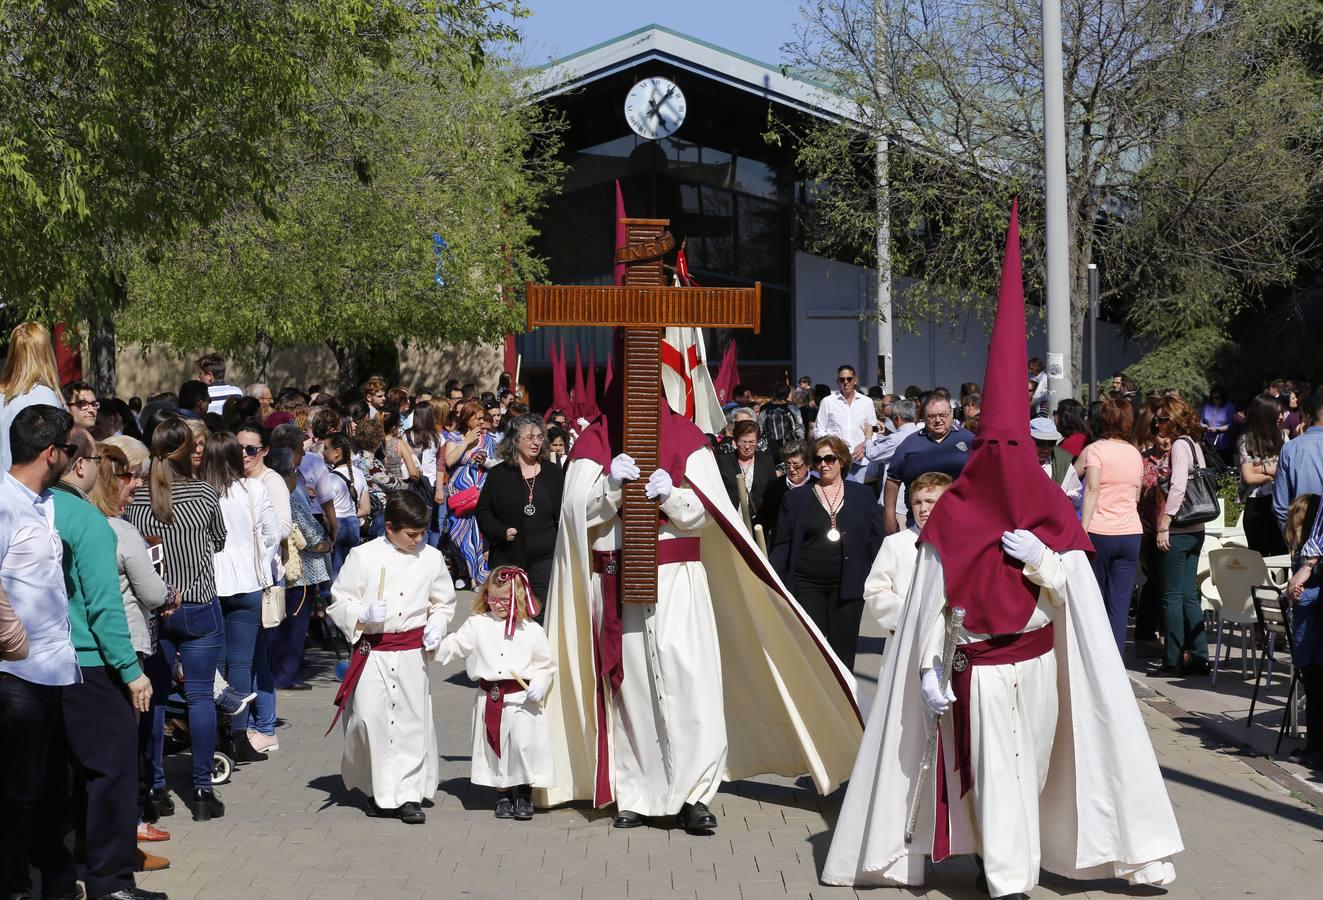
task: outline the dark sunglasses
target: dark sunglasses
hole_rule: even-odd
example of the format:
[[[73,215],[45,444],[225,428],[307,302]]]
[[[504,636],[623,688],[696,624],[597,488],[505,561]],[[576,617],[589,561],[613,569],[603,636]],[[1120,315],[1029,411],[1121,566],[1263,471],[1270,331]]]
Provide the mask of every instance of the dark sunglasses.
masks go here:
[[[1156,424],[1165,424],[1170,422],[1171,418],[1167,416],[1155,416],[1152,421]]]
[[[257,446],[243,445],[241,448],[244,454],[251,457],[254,457],[260,453],[262,448]]]
[[[49,445],[63,451],[66,456],[73,457],[77,455],[78,451],[78,446],[71,443],[54,443]]]
[[[833,465],[837,463],[839,459],[835,454],[827,454],[825,455],[814,455],[811,459],[812,465],[816,467],[825,463],[831,465]]]
[[[856,381],[856,378],[852,376],[845,377],[838,377],[837,380],[840,383],[851,383]]]

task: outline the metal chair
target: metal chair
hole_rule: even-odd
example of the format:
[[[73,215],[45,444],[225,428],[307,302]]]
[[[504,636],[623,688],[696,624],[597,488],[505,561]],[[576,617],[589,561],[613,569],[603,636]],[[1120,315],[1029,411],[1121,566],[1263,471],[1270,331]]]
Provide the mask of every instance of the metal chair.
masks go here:
[[[1249,655],[1249,627],[1259,623],[1251,593],[1252,587],[1269,584],[1267,571],[1261,554],[1244,548],[1223,548],[1209,552],[1209,582],[1217,594],[1218,602],[1215,612],[1216,630],[1216,645],[1211,683],[1215,687],[1221,663],[1224,625],[1239,626],[1241,630],[1242,678],[1247,677]]]
[[[1284,592],[1272,587],[1258,586],[1253,589],[1254,603],[1260,622],[1268,637],[1265,647],[1266,657],[1260,671],[1266,670],[1268,683],[1270,687],[1273,666],[1276,637],[1282,634],[1287,651],[1291,675],[1274,753],[1279,753],[1281,744],[1289,727],[1294,737],[1299,732],[1296,702],[1297,692],[1300,682],[1300,673],[1293,660],[1293,609],[1290,601]],[[1257,675],[1247,725],[1251,722],[1261,679]]]

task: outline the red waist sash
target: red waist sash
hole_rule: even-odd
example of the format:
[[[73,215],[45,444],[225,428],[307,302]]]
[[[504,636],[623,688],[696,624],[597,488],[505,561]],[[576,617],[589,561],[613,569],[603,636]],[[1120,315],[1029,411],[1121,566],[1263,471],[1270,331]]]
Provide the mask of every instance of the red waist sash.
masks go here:
[[[494,681],[479,679],[479,686],[486,696],[484,715],[485,731],[488,743],[499,759],[501,755],[500,730],[505,695],[526,690],[519,682],[513,679]]]
[[[599,678],[608,680],[613,691],[617,691],[623,678],[621,642],[621,614],[619,594],[620,584],[620,551],[591,551],[592,570],[602,576],[601,581],[603,599],[601,621],[598,631],[599,654],[598,658]],[[696,538],[672,538],[658,541],[657,558],[658,565],[701,561],[700,539]]]
[[[1029,632],[1006,635],[997,635],[986,640],[958,645],[952,662],[951,684],[957,700],[954,706],[953,733],[955,744],[955,763],[960,776],[960,796],[964,796],[972,786],[971,736],[969,699],[973,667],[1010,664],[1034,659],[1052,651],[1054,644],[1054,628],[1050,623],[1046,626]]]
[[[337,709],[326,734],[334,727],[353,693],[361,676],[369,654],[374,651],[404,651],[422,648],[424,628],[420,627],[406,632],[364,633],[353,649],[345,675],[333,702]]]

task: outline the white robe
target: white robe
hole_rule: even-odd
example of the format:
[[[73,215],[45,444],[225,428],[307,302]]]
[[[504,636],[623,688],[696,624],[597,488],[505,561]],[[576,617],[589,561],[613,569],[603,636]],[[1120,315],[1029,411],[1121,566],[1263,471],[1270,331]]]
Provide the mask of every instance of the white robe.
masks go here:
[[[885,538],[872,565],[864,586],[863,598],[867,609],[885,630],[891,633],[895,631],[914,573],[918,557],[918,527],[910,526]]]
[[[731,504],[710,449],[702,446],[686,460],[686,478],[663,507],[672,518],[661,535],[700,537],[702,563],[667,564],[659,571],[658,605],[623,608],[624,683],[620,694],[629,716],[617,715],[617,703],[606,703],[607,722],[599,723],[597,705],[600,690],[594,664],[594,641],[601,608],[600,579],[591,571],[590,550],[616,548],[615,526],[605,523],[614,490],[595,461],[581,458],[569,464],[548,609],[548,635],[558,668],[558,685],[545,702],[558,783],[534,798],[540,806],[600,798],[597,792],[599,727],[606,726],[606,764],[623,808],[649,815],[655,810],[677,811],[682,802],[710,797],[720,782],[767,773],[792,777],[809,773],[823,794],[832,791],[849,771],[863,728],[854,700],[854,681],[771,569]],[[637,740],[646,735],[666,736],[666,750],[644,747]],[[655,804],[640,810],[626,803]]]
[[[419,650],[371,652],[343,715],[345,740],[341,772],[346,788],[363,790],[383,809],[394,809],[406,802],[419,802],[434,795],[440,774],[425,651]],[[382,537],[352,549],[332,587],[333,602],[326,612],[353,646],[364,633],[402,632],[436,623],[444,632],[455,611],[455,591],[442,554],[426,544],[413,554],[405,553]],[[389,613],[385,623],[365,625],[359,622],[360,613],[377,599],[383,571]]]
[[[504,789],[526,784],[546,788],[555,783],[546,723],[540,702],[531,700],[523,690],[504,694],[500,731],[501,755],[497,756],[487,740],[485,720],[487,694],[479,689],[475,694],[472,721],[471,779],[474,784]],[[534,620],[520,622],[512,638],[505,637],[505,621],[490,614],[474,613],[454,632],[444,638],[437,652],[437,661],[443,664],[465,658],[467,675],[473,680],[502,681],[518,676],[531,687],[539,687],[544,700],[554,678],[555,670],[545,632]]]
[[[977,731],[976,718],[984,709],[1001,707],[1020,691],[1031,733],[1017,739],[1030,748],[1043,747],[1045,691],[1028,695],[1030,680],[1004,685],[1005,673],[1038,668],[1039,688],[1048,665],[1056,669],[1055,727],[1037,806],[1041,868],[1074,879],[1122,878],[1137,884],[1167,884],[1175,879],[1171,857],[1182,849],[1181,838],[1151,744],[1120,656],[1111,642],[1102,600],[1087,557],[1079,550],[1057,555],[1048,551],[1039,569],[1026,572],[1042,588],[1036,617],[1051,609],[1055,619],[1053,656],[1010,666],[975,667],[971,746],[983,745],[985,764],[1017,751]],[[877,694],[821,876],[823,883],[843,885],[922,884],[934,837],[935,793],[933,780],[928,781],[912,845],[904,844],[905,821],[923,753],[928,716],[919,689],[919,673],[933,654],[926,623],[940,623],[946,601],[941,561],[934,547],[921,544],[917,569],[894,639],[887,642]],[[975,853],[979,845],[968,797],[961,801],[951,753],[946,756],[952,854]],[[987,771],[976,756],[975,780],[1014,799],[1023,795],[1019,786],[1007,782],[1012,772],[1022,780],[1037,778],[1043,761],[1038,756],[1003,770]],[[1019,844],[999,878],[1004,885],[1032,854],[1032,838]],[[992,822],[988,827],[1006,830],[994,837],[1000,855],[1023,834],[1014,823]],[[941,720],[944,746],[952,747],[950,715]]]

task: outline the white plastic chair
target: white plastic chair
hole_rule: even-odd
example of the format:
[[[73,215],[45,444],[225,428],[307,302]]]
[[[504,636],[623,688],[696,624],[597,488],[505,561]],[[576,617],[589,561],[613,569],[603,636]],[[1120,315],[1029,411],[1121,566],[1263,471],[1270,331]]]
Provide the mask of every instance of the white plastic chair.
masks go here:
[[[1216,613],[1216,647],[1211,682],[1215,687],[1222,657],[1223,634],[1225,625],[1239,626],[1241,630],[1242,678],[1247,677],[1249,652],[1248,639],[1251,627],[1258,624],[1258,617],[1253,604],[1252,588],[1270,584],[1262,555],[1254,551],[1240,548],[1220,548],[1209,553],[1210,583],[1218,598]]]

